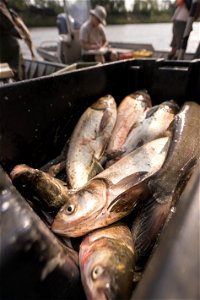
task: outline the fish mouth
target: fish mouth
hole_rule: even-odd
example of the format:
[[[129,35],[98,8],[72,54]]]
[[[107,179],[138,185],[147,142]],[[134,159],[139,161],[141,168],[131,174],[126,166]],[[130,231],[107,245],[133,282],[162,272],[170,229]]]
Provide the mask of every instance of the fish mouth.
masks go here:
[[[100,296],[102,296],[98,299],[104,300],[108,300],[113,299],[108,295],[107,295],[106,291],[103,291]]]
[[[114,299],[114,295],[112,293],[109,288],[105,287],[100,287],[102,288],[98,288],[95,292],[90,290],[86,288],[86,292],[88,300],[107,300]]]
[[[98,297],[92,300],[94,300],[98,299],[105,300],[115,299],[115,296],[112,292],[110,288],[110,284],[108,282],[108,285],[109,287],[106,286],[100,289],[99,297]]]
[[[19,175],[23,174],[23,173],[27,172],[28,175],[32,170],[32,169],[28,167],[28,166],[24,164],[19,164],[21,165],[16,165],[12,170],[10,173],[10,176],[12,180]]]
[[[105,289],[103,294],[105,298],[105,300],[113,299],[114,294],[113,296],[111,292],[111,290],[110,292],[107,288],[106,291]]]

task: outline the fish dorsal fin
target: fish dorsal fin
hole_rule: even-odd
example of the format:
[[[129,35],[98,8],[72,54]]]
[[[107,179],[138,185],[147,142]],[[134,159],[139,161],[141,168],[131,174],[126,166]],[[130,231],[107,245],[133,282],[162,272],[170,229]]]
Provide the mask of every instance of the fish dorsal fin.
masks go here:
[[[106,109],[103,114],[100,124],[99,129],[99,136],[101,132],[104,131],[104,130],[106,127],[110,118],[111,118],[112,114],[109,110]]]
[[[117,157],[119,157],[126,151],[122,149],[120,149],[110,152],[106,152],[106,157],[107,161],[108,161]]]
[[[152,107],[147,111],[145,119],[151,118],[156,112],[159,108],[159,105],[156,105]]]
[[[88,175],[88,180],[92,179],[93,177],[103,171],[104,169],[99,161],[94,157],[93,158],[90,171]]]
[[[140,198],[144,198],[144,194],[146,194],[148,189],[148,187],[146,181],[144,180],[148,172],[138,172],[122,180],[112,187],[112,189],[118,188],[119,190],[120,186],[123,186],[123,191],[125,186],[127,185],[127,190],[125,187],[125,191],[120,194],[112,201],[108,207],[109,212],[116,212],[116,213],[124,211],[129,211],[133,209]],[[131,188],[130,186],[130,179],[131,181]]]

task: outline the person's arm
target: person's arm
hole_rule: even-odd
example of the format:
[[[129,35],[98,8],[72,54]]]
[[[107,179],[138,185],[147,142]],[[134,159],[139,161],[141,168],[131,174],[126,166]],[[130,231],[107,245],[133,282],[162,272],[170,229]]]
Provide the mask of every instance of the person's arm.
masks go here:
[[[101,31],[102,41],[101,48],[108,48],[109,44],[108,46],[108,43],[105,30],[104,26],[101,26]]]
[[[82,39],[80,41],[81,47],[85,50],[97,50],[102,46],[95,43],[90,43]]]
[[[33,49],[33,45],[30,32],[29,31],[27,27],[21,18],[17,16],[16,18],[15,16],[15,22],[18,27],[21,31],[24,37],[24,39],[31,53],[32,58],[35,58],[34,50]]]
[[[106,40],[102,43],[101,48],[108,48],[108,46],[109,46],[107,41]]]

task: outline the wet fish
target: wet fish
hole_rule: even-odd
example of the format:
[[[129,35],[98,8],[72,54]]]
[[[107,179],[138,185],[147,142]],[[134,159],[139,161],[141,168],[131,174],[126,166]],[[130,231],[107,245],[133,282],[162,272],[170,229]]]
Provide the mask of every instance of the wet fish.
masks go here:
[[[93,177],[102,170],[102,166],[100,165],[100,161],[106,148],[113,129],[116,121],[117,114],[117,110],[116,103],[114,99],[111,95],[107,95],[102,97],[85,111],[79,120],[72,134],[67,155],[66,170],[70,184],[72,189],[77,189],[81,187],[86,184],[89,179]]]
[[[107,156],[112,157],[120,150],[126,139],[131,130],[135,127],[142,121],[144,120],[147,111],[152,105],[151,99],[147,91],[143,90],[139,90],[125,97],[120,103],[117,110],[117,118],[116,123],[111,136],[106,152]]]
[[[190,176],[199,159],[200,155],[200,139],[199,130],[200,120],[199,122],[200,114],[200,105],[195,102],[188,102],[190,101],[184,103],[179,113],[177,114],[173,123],[173,133],[172,140],[166,160],[163,167],[155,177],[153,177],[149,184],[149,187],[154,196],[157,201],[162,203],[166,201],[170,201],[171,197],[173,202],[176,202],[176,194],[180,192],[183,188],[185,184],[186,179]]]
[[[13,183],[22,194],[26,197],[34,202],[36,202],[47,211],[51,211],[53,210],[57,211],[63,204],[65,204],[68,198],[68,189],[65,183],[58,179],[53,177],[47,173],[37,169],[31,168],[30,166],[23,164],[14,167],[10,174]]]
[[[149,179],[148,185],[151,196],[149,200],[144,202],[136,218],[133,223],[132,232],[136,249],[136,263],[138,267],[142,267],[149,256],[153,247],[155,244],[164,226],[174,210],[175,207],[186,184],[198,162],[200,157],[200,144],[199,129],[200,105],[193,102],[186,102],[183,106],[180,111],[175,117],[173,124],[173,134],[167,157],[161,169]]]
[[[99,299],[104,300],[116,300],[129,299],[131,295],[134,270],[134,247],[131,233],[129,229],[125,224],[120,223],[116,223],[105,228],[99,229],[91,233],[84,238],[80,246],[79,257],[79,262],[81,273],[81,277],[84,289],[88,300],[95,300]]]
[[[135,260],[136,258],[135,266],[135,270],[140,270],[141,271],[144,267],[149,257],[154,246],[158,239],[162,229],[164,225],[170,214],[171,206],[170,202],[168,202],[161,204],[155,201],[154,197],[150,197],[144,201],[140,208],[138,209],[138,213],[134,219],[131,230],[135,247]]]
[[[132,152],[93,178],[82,188],[69,195],[68,203],[62,207],[56,216],[52,225],[52,230],[57,233],[65,236],[74,237],[83,235],[94,229],[102,227],[115,222],[127,215],[133,210],[136,205],[137,201],[147,197],[146,192],[147,179],[160,169],[166,156],[170,141],[170,137],[168,137],[158,139],[146,144]]]
[[[166,101],[157,106],[152,107],[147,113],[145,119],[135,128],[131,131],[122,147],[122,154],[119,158],[129,153],[138,147],[154,139],[168,135],[168,130],[169,126],[173,120],[179,109],[176,103],[170,101]]]

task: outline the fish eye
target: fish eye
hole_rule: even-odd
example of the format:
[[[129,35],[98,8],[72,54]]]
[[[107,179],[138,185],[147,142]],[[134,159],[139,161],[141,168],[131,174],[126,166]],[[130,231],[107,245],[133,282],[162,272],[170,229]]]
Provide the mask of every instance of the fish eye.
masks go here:
[[[92,279],[95,280],[100,276],[101,276],[101,275],[103,272],[104,271],[102,267],[101,266],[97,266],[93,268],[95,269],[92,270]]]
[[[73,213],[75,209],[75,206],[72,204],[71,204],[67,206],[65,210],[65,212],[69,215]]]

